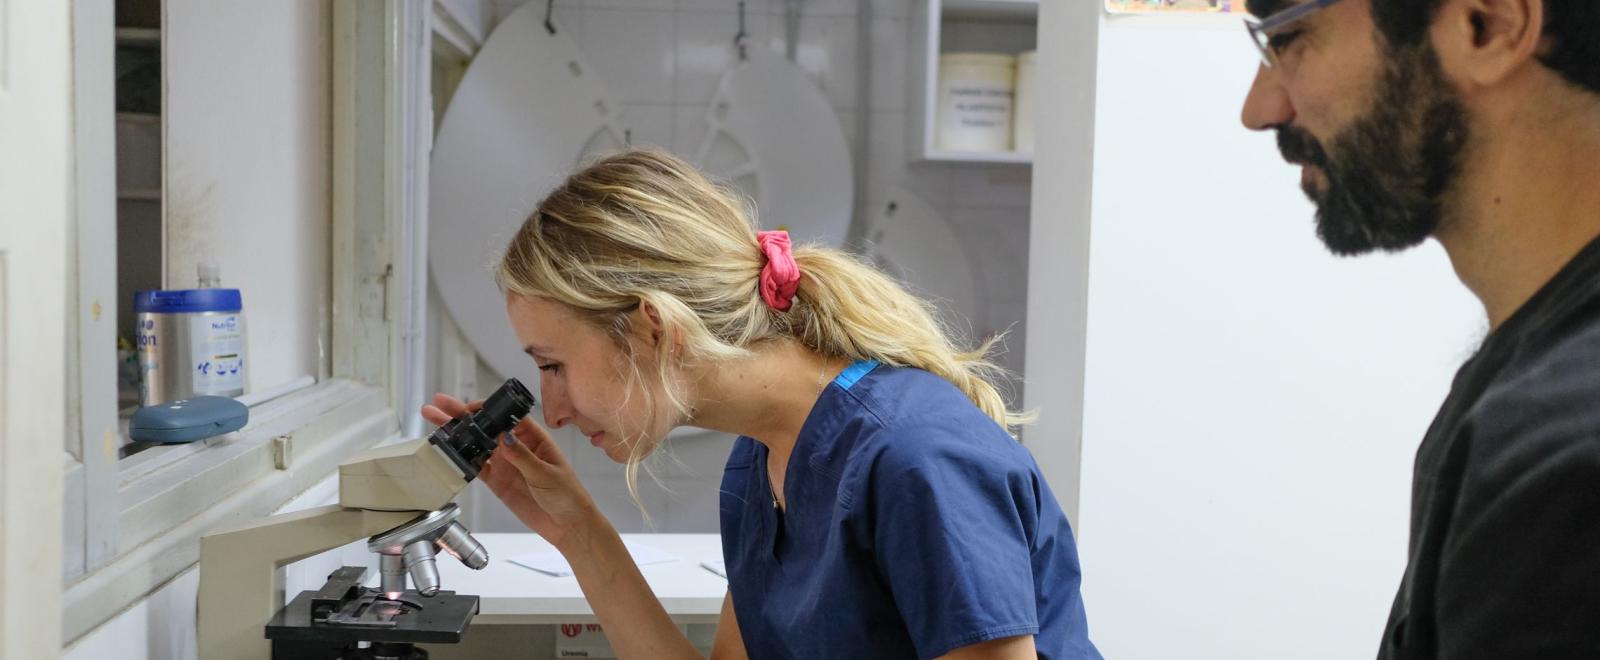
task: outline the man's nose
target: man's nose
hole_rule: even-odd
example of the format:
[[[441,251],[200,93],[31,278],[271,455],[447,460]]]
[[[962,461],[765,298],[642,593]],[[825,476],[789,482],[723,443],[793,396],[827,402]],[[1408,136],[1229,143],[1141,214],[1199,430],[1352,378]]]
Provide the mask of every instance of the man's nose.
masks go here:
[[[1291,123],[1295,117],[1294,109],[1285,90],[1279,80],[1278,72],[1262,64],[1259,68],[1245,100],[1241,115],[1241,121],[1246,128],[1256,131],[1270,130]]]

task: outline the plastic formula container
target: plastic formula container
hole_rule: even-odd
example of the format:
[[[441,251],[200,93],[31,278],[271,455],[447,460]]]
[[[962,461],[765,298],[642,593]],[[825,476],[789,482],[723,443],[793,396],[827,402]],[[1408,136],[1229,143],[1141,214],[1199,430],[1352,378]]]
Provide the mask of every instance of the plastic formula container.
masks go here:
[[[990,53],[947,53],[939,57],[936,147],[945,150],[970,151],[1007,151],[1011,149],[1013,108],[1016,60],[1013,55]]]
[[[236,289],[207,289],[143,291],[136,294],[134,304],[137,327],[136,337],[141,373],[141,404],[147,406],[198,395],[239,396],[245,392],[245,328],[240,291]]]
[[[1036,107],[1035,65],[1037,57],[1037,51],[1028,51],[1017,55],[1016,81],[1015,86],[1013,132],[1013,147],[1015,151],[1029,153],[1034,151],[1035,136],[1034,131],[1034,118]]]

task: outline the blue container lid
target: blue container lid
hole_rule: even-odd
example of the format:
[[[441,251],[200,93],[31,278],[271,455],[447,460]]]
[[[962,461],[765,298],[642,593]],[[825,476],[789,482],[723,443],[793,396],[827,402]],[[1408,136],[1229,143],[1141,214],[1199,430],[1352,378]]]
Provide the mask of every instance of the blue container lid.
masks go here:
[[[140,408],[130,420],[129,431],[133,440],[144,442],[181,443],[212,437],[240,429],[248,423],[249,410],[246,405],[229,397],[215,396],[192,396],[185,399]]]
[[[239,289],[210,288],[206,289],[172,290],[153,290],[136,292],[134,299],[134,309],[136,313],[186,313],[209,312],[236,312],[242,310],[242,299]]]

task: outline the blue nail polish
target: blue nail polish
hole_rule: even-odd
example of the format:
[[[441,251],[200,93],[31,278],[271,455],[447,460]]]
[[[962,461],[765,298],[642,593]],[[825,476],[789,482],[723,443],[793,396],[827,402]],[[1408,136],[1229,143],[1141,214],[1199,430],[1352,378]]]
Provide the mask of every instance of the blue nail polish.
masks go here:
[[[505,445],[513,445],[517,443],[514,437],[511,433],[507,433],[502,435],[502,443]]]

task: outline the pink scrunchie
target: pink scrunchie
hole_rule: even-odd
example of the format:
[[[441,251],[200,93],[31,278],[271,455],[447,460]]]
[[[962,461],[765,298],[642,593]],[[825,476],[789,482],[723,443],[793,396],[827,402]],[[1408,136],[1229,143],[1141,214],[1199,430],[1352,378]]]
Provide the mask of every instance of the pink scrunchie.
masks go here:
[[[758,243],[767,260],[760,274],[760,293],[766,304],[779,311],[789,311],[800,281],[800,271],[797,263],[793,257],[791,243],[787,232],[782,230],[758,232]]]

